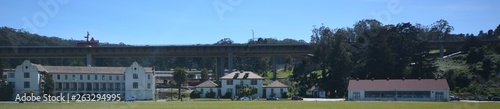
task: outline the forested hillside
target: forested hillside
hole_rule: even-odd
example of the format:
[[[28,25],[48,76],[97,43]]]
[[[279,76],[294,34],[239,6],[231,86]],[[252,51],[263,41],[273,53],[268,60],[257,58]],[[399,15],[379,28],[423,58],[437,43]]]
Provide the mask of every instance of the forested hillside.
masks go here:
[[[500,25],[494,30],[488,30],[487,34],[481,30],[477,36],[471,33],[461,34],[450,34],[455,29],[450,23],[445,20],[439,20],[430,25],[415,24],[409,23],[387,24],[383,24],[375,20],[361,20],[352,27],[340,28],[330,28],[322,25],[318,27],[313,28],[310,43],[314,48],[314,55],[302,61],[299,65],[295,65],[292,75],[290,79],[295,82],[296,90],[291,90],[300,95],[305,95],[308,88],[317,85],[330,92],[329,97],[345,97],[347,90],[348,79],[415,79],[420,78],[424,79],[447,78],[454,93],[467,93],[470,95],[475,94],[476,84],[484,84],[488,82],[495,83],[494,80],[498,81],[498,76],[494,76],[500,72],[498,55],[495,50],[500,49],[499,45],[483,45],[481,40],[498,40],[500,36]],[[454,56],[450,58],[442,59],[432,52],[433,50],[427,48],[427,44],[433,41],[466,41],[466,43],[462,48],[462,55]],[[500,91],[497,84],[483,87],[495,88],[490,91],[484,91],[480,94],[484,96],[498,95]],[[457,63],[468,63],[461,66],[454,65],[446,66],[442,65],[451,64],[448,59],[453,59]],[[442,68],[450,67],[446,69]]]

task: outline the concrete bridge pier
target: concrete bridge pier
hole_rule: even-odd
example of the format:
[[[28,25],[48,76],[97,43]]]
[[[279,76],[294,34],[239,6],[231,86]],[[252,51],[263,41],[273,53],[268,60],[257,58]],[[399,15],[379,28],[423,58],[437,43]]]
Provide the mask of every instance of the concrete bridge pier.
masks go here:
[[[92,54],[88,53],[86,55],[86,62],[87,66],[95,66],[95,58],[93,58]]]
[[[442,58],[444,57],[444,51],[445,53],[444,48],[444,44],[445,43],[441,42],[440,47],[440,53],[439,57]]]
[[[217,57],[216,62],[216,79],[219,80],[220,78],[220,77],[224,76],[225,73],[229,73],[233,72],[233,62],[234,58],[233,53],[228,53],[227,58],[227,66],[225,65],[226,63],[226,58],[225,56],[219,57]],[[226,67],[228,71],[225,71]]]
[[[272,64],[273,70],[272,68],[273,72],[273,78],[271,79],[276,80],[277,78],[277,67],[276,60],[277,62],[276,58],[278,57],[274,56],[270,58],[272,59]]]
[[[228,70],[228,74],[229,73],[233,72],[233,60],[234,56],[233,58],[233,53],[228,53],[228,57],[227,62],[228,60],[227,64],[228,62],[228,68],[227,66]]]

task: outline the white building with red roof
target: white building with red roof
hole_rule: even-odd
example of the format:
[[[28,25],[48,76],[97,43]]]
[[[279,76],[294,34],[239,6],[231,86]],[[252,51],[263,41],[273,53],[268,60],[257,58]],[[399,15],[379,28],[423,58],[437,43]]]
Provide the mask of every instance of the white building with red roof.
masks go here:
[[[448,101],[449,95],[449,87],[446,79],[384,79],[382,80],[349,80],[348,91],[348,100],[353,101]]]

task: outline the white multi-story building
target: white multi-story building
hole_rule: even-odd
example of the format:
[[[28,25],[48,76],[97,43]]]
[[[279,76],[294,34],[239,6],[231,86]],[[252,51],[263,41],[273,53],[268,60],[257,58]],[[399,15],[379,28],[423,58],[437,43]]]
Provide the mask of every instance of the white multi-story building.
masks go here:
[[[221,82],[221,95],[225,95],[227,92],[231,93],[232,96],[236,96],[239,92],[239,90],[238,89],[244,85],[252,86],[257,88],[257,94],[255,94],[250,97],[255,98],[256,98],[263,93],[263,78],[260,76],[252,72],[246,71],[237,71],[228,74],[220,78]]]
[[[152,68],[140,66],[137,62],[132,63],[132,65],[128,67],[102,67],[80,66],[43,66],[38,64],[34,64],[27,60],[25,60],[22,64],[17,66],[13,72],[8,72],[7,81],[14,86],[14,96],[17,94],[22,94],[24,90],[29,90],[33,91],[35,95],[40,95],[41,84],[43,81],[40,72],[46,72],[52,76],[53,82],[54,94],[72,95],[75,94],[120,94],[123,99],[130,97],[134,97],[137,99],[146,100],[153,99],[154,95],[154,72]]]
[[[245,85],[255,87],[257,88],[257,93],[253,95],[251,95],[252,98],[256,98],[263,97],[261,98],[276,97],[280,98],[282,97],[282,93],[287,93],[288,91],[288,86],[287,86],[282,83],[278,81],[274,81],[266,86],[263,85],[263,82],[264,78],[252,72],[248,71],[236,71],[231,73],[229,73],[219,79],[221,79],[221,83],[222,84],[218,85],[213,82],[209,80],[202,83],[196,86],[195,87],[197,91],[201,93],[201,97],[205,97],[205,94],[210,92],[211,91],[216,92],[216,96],[224,96],[227,94],[225,93],[230,93],[231,97],[238,96],[239,91],[239,87],[240,88]]]

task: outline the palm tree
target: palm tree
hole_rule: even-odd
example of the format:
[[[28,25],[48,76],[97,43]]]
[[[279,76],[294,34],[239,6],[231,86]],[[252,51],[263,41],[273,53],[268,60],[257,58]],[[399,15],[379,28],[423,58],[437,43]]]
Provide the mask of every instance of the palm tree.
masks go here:
[[[174,69],[174,73],[173,74],[174,80],[178,88],[178,96],[181,101],[182,101],[181,92],[181,88],[183,83],[186,81],[187,77],[187,73],[185,69],[177,67],[177,68]]]

